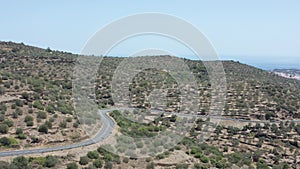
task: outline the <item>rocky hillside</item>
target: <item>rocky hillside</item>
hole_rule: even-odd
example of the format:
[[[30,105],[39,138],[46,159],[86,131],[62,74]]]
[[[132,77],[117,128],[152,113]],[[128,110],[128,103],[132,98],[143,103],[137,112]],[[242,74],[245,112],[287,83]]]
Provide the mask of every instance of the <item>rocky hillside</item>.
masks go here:
[[[291,119],[296,120],[300,118],[300,84],[298,80],[288,79],[263,70],[233,61],[223,61],[227,82],[226,103],[222,113],[223,117],[250,120],[262,120],[261,124],[236,124],[239,128],[228,125],[217,125],[212,137],[204,144],[197,141],[204,125],[211,122],[207,119],[196,119],[194,127],[183,141],[173,149],[155,157],[141,160],[125,158],[113,155],[100,148],[82,157],[55,157],[55,162],[59,161],[64,164],[96,167],[104,165],[108,168],[122,167],[126,168],[130,167],[145,166],[142,168],[154,168],[154,166],[161,168],[169,167],[184,168],[190,167],[201,168],[208,168],[212,167],[225,168],[248,166],[259,168],[278,167],[299,167],[299,138],[300,126],[294,123],[287,122],[278,124],[271,122]],[[10,42],[0,42],[0,149],[14,149],[59,144],[67,144],[81,140],[87,137],[81,127],[74,110],[72,96],[72,73],[78,55],[47,49],[43,49]],[[146,108],[151,106],[151,92],[155,89],[165,90],[166,100],[158,103],[157,107],[166,111],[178,111],[180,100],[178,86],[173,78],[163,71],[148,69],[137,74],[130,83],[130,100],[125,100],[133,107]],[[112,98],[111,87],[114,72],[124,58],[110,57],[104,57],[99,69],[95,85],[97,95],[93,97],[101,108],[110,107],[115,104]],[[197,81],[199,96],[196,100],[195,106],[199,107],[198,111],[193,113],[207,115],[211,102],[211,86],[206,68],[202,62],[184,59]],[[27,164],[38,166],[47,166],[44,161],[54,159],[51,155],[38,162],[38,159],[28,159]],[[129,121],[124,122],[120,121],[117,125],[131,127],[135,132],[136,126],[142,127],[144,133],[149,128],[156,127],[144,127]],[[162,122],[158,122],[162,128],[172,126],[172,120],[161,118]],[[123,129],[119,132],[133,132]],[[176,161],[170,164],[170,160]]]

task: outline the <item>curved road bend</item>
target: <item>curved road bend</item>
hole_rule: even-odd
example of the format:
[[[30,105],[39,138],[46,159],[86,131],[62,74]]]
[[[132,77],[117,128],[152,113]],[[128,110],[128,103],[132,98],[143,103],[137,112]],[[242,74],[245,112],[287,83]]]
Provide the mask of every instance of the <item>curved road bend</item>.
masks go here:
[[[0,152],[0,157],[9,156],[16,156],[20,155],[33,154],[51,152],[64,150],[82,147],[97,143],[103,140],[108,137],[111,133],[113,129],[115,124],[113,120],[105,114],[108,112],[115,110],[124,110],[133,109],[131,108],[111,108],[109,109],[103,109],[99,111],[99,114],[103,122],[103,125],[98,133],[97,133],[95,137],[85,141],[68,145],[58,146],[57,147],[41,148],[30,149],[20,150],[8,151]],[[160,110],[154,110],[154,112],[161,113],[170,114],[174,114],[179,116],[208,118],[206,117],[208,117],[212,119],[227,120],[231,120],[239,122],[245,122],[256,123],[269,122],[270,124],[275,123],[280,123],[280,121],[268,122],[270,121],[249,120],[230,118],[228,118],[220,116],[216,116],[189,114],[181,114],[169,112],[164,112]],[[283,122],[287,121],[300,122],[300,120],[282,120]]]
[[[94,144],[103,140],[108,137],[111,133],[114,127],[114,122],[111,118],[106,115],[106,113],[115,109],[107,109],[103,110],[100,110],[99,114],[103,122],[103,124],[100,130],[96,135],[95,137],[85,141],[68,145],[59,146],[55,147],[43,148],[27,149],[23,150],[17,150],[0,152],[0,157],[9,156],[14,156],[30,154],[42,153],[51,152],[57,151],[70,149],[77,148]]]

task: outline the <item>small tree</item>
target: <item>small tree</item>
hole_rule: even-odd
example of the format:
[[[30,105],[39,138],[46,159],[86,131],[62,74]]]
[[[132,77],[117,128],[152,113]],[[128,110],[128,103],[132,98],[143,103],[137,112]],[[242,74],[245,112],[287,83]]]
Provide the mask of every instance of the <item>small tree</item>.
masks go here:
[[[55,111],[55,109],[53,105],[49,105],[46,107],[46,111],[53,114]]]
[[[70,163],[67,164],[67,169],[78,169],[78,167],[76,163],[74,162]]]
[[[26,121],[26,126],[33,126],[34,124],[34,122],[32,121],[28,121],[27,123]]]
[[[0,138],[0,144],[3,146],[8,146],[12,143],[10,141],[7,137],[4,137]]]
[[[40,126],[38,130],[40,132],[44,133],[48,133],[48,127],[44,124]]]
[[[46,112],[40,111],[38,112],[37,113],[37,118],[44,119],[48,118],[47,117],[47,116]]]
[[[26,100],[30,99],[29,98],[29,94],[27,92],[23,92],[22,94],[22,98]]]
[[[46,167],[50,168],[55,166],[58,162],[58,159],[54,156],[49,155],[48,157],[47,155],[44,163],[43,166]]]
[[[62,128],[66,128],[67,126],[67,125],[66,121],[61,121],[63,122],[60,122],[59,126]]]
[[[12,162],[12,164],[13,164],[19,169],[27,168],[28,164],[28,159],[27,158],[23,156],[19,156],[19,157],[14,158]]]
[[[102,168],[103,164],[102,160],[98,159],[95,159],[93,163],[93,165],[97,168]]]
[[[27,115],[24,120],[24,122],[26,122],[33,121],[33,117],[29,115]]]
[[[6,134],[7,133],[9,128],[7,124],[0,124],[0,133],[2,134]]]
[[[22,107],[23,107],[24,104],[23,101],[19,100],[16,100],[15,104],[17,105],[15,106]]]
[[[91,159],[95,159],[99,158],[99,155],[97,151],[89,151],[87,155],[87,157]]]
[[[17,128],[16,131],[17,136],[19,134],[23,134],[23,129],[21,128]]]
[[[42,104],[41,101],[37,100],[35,102],[34,100],[33,107],[41,110],[45,109],[44,108]]]
[[[112,169],[112,167],[113,167],[111,162],[107,161],[106,160],[104,168],[107,169]]]
[[[87,165],[89,162],[89,158],[87,156],[84,156],[80,157],[80,159],[79,164],[82,165]]]

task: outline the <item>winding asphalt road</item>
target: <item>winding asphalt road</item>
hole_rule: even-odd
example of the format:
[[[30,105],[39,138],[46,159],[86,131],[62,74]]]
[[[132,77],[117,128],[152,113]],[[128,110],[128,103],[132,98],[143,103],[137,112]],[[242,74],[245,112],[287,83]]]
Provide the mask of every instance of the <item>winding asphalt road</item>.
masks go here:
[[[96,135],[95,137],[85,141],[68,145],[58,146],[57,147],[41,148],[30,149],[18,150],[10,151],[0,152],[0,157],[11,156],[16,156],[20,155],[33,154],[51,152],[65,150],[82,147],[97,143],[103,140],[108,137],[111,133],[113,129],[115,124],[113,120],[109,117],[106,114],[106,113],[116,109],[107,109],[103,110],[100,110],[99,114],[102,120],[103,124],[100,130]]]
[[[99,114],[102,120],[102,126],[100,130],[96,135],[96,136],[88,140],[83,141],[81,142],[68,145],[59,146],[46,148],[42,148],[28,149],[20,150],[8,151],[0,152],[0,157],[10,156],[14,156],[30,154],[44,153],[72,149],[86,146],[94,144],[104,140],[106,138],[111,134],[115,124],[113,120],[106,114],[109,112],[115,110],[128,110],[133,108],[111,108],[109,109],[103,109],[99,111]],[[268,122],[270,121],[249,120],[240,119],[228,118],[220,116],[214,115],[210,116],[191,114],[181,114],[169,112],[164,112],[160,110],[154,110],[154,112],[168,114],[174,114],[179,116],[188,117],[197,117],[206,118],[208,117],[212,119],[225,120],[230,120],[240,122],[258,123],[269,122],[270,124],[275,123],[280,123],[280,121]],[[283,120],[283,122],[287,121],[291,121],[299,123],[300,121],[300,120]]]

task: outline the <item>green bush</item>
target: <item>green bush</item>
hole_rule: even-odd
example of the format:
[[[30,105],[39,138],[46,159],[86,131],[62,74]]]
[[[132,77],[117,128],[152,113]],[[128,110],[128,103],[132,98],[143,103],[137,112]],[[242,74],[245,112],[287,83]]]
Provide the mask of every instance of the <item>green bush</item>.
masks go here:
[[[23,134],[23,129],[21,128],[17,128],[16,131],[17,136],[19,134]]]
[[[112,163],[108,161],[106,161],[105,164],[104,168],[107,169],[112,169],[113,167]]]
[[[6,137],[2,137],[1,139],[0,137],[0,142],[1,146],[10,146],[11,144],[10,140]]]
[[[59,126],[62,128],[66,128],[67,127],[67,123],[65,121],[61,121],[63,122],[60,122]]]
[[[67,117],[66,120],[66,122],[72,122],[72,117]]]
[[[44,124],[40,126],[38,130],[40,132],[44,133],[48,133],[48,127]]]
[[[5,124],[9,127],[12,127],[14,125],[13,121],[9,120],[6,120],[2,123]]]
[[[74,124],[73,122],[73,127],[76,128],[80,127],[79,126],[79,125],[76,121]]]
[[[7,111],[7,108],[5,104],[1,103],[0,106],[0,111],[3,112]]]
[[[49,121],[45,121],[45,123],[44,123],[48,128],[49,129],[53,128],[52,127],[52,123]]]
[[[21,133],[22,134],[18,134],[17,138],[22,139],[20,140],[26,139],[26,138],[25,134]]]
[[[35,102],[34,100],[33,107],[38,109],[43,110],[44,108],[40,100],[36,100]]]
[[[298,134],[299,136],[300,134],[300,124],[296,125],[294,128],[295,130]]]
[[[46,167],[50,168],[55,166],[59,161],[58,161],[57,157],[51,155],[47,155],[49,156],[46,156],[43,166]]]
[[[80,159],[79,164],[82,165],[87,165],[89,162],[89,158],[87,156],[84,156],[80,157]]]
[[[34,122],[32,121],[28,121],[27,123],[26,121],[26,126],[33,126],[34,124]]]
[[[26,169],[27,168],[29,163],[27,158],[23,156],[19,156],[19,157],[14,158],[12,162],[13,166],[14,165],[19,169]]]
[[[103,164],[102,160],[98,159],[96,159],[93,161],[93,165],[97,168],[102,168]]]
[[[67,169],[78,169],[78,167],[76,163],[74,162],[70,163],[67,164]]]
[[[23,92],[22,94],[22,98],[26,100],[30,99],[29,98],[29,94],[27,92]]]
[[[91,159],[95,159],[99,158],[99,155],[97,151],[90,151],[87,153],[87,157]]]
[[[2,134],[6,134],[7,133],[9,128],[7,124],[0,124],[0,133]]]
[[[202,155],[200,158],[201,162],[206,163],[210,162],[209,161],[209,158]]]
[[[46,107],[46,111],[53,114],[55,111],[55,109],[53,105],[49,105]]]
[[[37,118],[42,119],[46,119],[47,117],[47,113],[43,111],[38,111],[37,114]]]
[[[23,107],[24,104],[23,101],[19,100],[16,100],[15,104],[17,105],[15,106],[22,107]]]

